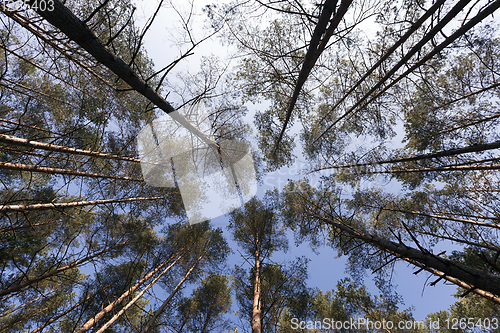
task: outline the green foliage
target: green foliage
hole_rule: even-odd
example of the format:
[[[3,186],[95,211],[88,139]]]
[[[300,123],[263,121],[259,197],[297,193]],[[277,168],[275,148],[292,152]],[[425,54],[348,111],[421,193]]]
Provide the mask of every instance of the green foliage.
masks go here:
[[[449,309],[429,314],[426,318],[427,321],[439,321],[441,329],[439,331],[433,330],[430,332],[475,332],[483,330],[490,332],[499,332],[500,330],[494,322],[500,317],[500,306],[482,297],[475,294],[468,294],[467,296],[461,297],[458,301],[451,305]],[[463,290],[460,290],[456,295],[458,297],[463,294]]]
[[[243,248],[246,254],[252,256],[257,252],[261,259],[267,258],[274,252],[280,250],[286,250],[288,245],[284,229],[280,225],[275,210],[274,205],[269,196],[262,202],[256,198],[252,199],[245,204],[244,210],[235,210],[230,215],[230,223],[229,228],[232,232],[234,238],[238,245]]]
[[[231,306],[231,300],[230,287],[228,283],[228,279],[225,275],[210,274],[200,282],[200,286],[194,290],[191,297],[183,298],[179,303],[177,307],[178,312],[173,327],[176,331],[197,332],[208,332],[216,330],[227,329],[229,326],[229,321],[222,316],[229,311]]]

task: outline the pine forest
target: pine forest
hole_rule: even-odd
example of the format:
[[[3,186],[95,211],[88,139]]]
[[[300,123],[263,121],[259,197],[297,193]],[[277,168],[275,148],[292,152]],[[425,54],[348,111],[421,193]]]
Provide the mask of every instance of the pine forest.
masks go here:
[[[163,332],[280,333],[309,332],[500,332],[500,0],[0,0],[0,332]]]

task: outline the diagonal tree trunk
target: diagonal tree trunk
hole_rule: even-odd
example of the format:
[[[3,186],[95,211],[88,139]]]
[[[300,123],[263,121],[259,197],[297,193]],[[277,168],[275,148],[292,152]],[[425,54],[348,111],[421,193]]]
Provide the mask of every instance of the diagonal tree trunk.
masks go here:
[[[42,96],[48,98],[52,99],[77,109],[77,106],[67,102],[57,97],[50,95],[38,90],[34,89],[22,84],[3,77],[2,80],[10,83],[25,90],[29,91]],[[21,94],[29,96],[31,95],[29,95],[22,91],[20,91],[2,83],[0,83],[0,85],[15,91]],[[31,97],[35,98],[36,97],[32,96]]]
[[[50,39],[45,36],[31,26],[30,25],[30,20],[16,12],[7,9],[0,5],[0,11],[1,11],[22,26],[33,34],[33,35],[42,40],[49,45],[66,57],[68,59],[90,73],[102,82],[114,90],[116,88],[108,82],[102,77],[88,66],[77,58],[72,56],[69,52],[67,52],[53,41],[57,38]],[[36,1],[32,1],[33,4]]]
[[[32,228],[34,231],[34,227],[39,226],[47,225],[63,221],[61,220],[54,220],[50,221],[39,223],[14,227],[9,227],[0,229],[0,234],[10,233],[14,233],[14,232],[19,230],[28,229]]]
[[[500,113],[493,115],[476,121],[462,125],[461,125],[454,127],[449,128],[439,133],[440,134],[448,133],[459,129],[464,128],[471,126],[476,125],[480,123],[490,121],[499,117],[500,117]],[[494,85],[495,87],[500,86],[500,83],[498,83]]]
[[[97,333],[102,333],[110,326],[129,308],[148,290],[165,274],[170,270],[170,269],[181,257],[179,256],[176,260],[163,271],[140,292],[128,303],[96,332]]]
[[[61,174],[73,176],[82,176],[94,178],[100,178],[122,180],[142,182],[145,180],[141,179],[127,177],[100,174],[67,169],[54,168],[23,164],[15,163],[4,162],[0,162],[0,169],[9,170],[20,171],[35,172],[53,174]]]
[[[455,284],[460,287],[465,289],[469,292],[477,293],[476,294],[488,299],[500,305],[500,297],[495,295],[490,292],[483,290],[477,288],[460,280],[445,274],[444,273],[413,260],[406,258],[401,258],[404,260],[439,277]],[[419,274],[417,272],[413,274]]]
[[[421,51],[421,48],[439,33],[444,27],[449,22],[462,10],[466,7],[470,0],[461,0],[448,12],[446,16],[435,25],[430,32],[423,37],[421,41],[416,44],[390,71],[361,98],[351,107],[330,125],[318,136],[314,139],[313,143],[315,143],[324,135],[329,131],[341,120],[348,116],[350,117],[364,108],[398,82],[423,65],[430,59],[447,47],[461,36],[498,9],[500,6],[500,2],[494,2],[485,8],[445,39],[442,43],[438,45],[430,52],[404,72],[392,81],[370,98],[373,93],[382,87],[383,83],[396,73],[398,69],[407,63],[416,53]]]
[[[451,165],[440,167],[436,167],[413,169],[390,170],[380,171],[370,171],[358,173],[356,174],[395,174],[413,172],[411,173],[420,172],[452,171],[459,170],[500,170],[500,164],[491,164],[489,165],[474,165],[470,166],[466,165],[456,165],[458,166]]]
[[[57,291],[57,289],[56,289],[44,294],[43,294],[36,298],[15,308],[11,310],[5,312],[1,314],[0,313],[0,318],[12,313],[32,303],[53,293]]]
[[[142,161],[136,158],[127,157],[116,155],[97,152],[86,150],[79,149],[56,145],[48,143],[39,142],[17,137],[12,135],[0,134],[0,142],[10,144],[32,148],[58,152],[75,154],[96,157],[126,161],[136,162],[140,162]]]
[[[117,281],[115,281],[98,290],[97,292],[90,295],[89,295],[78,302],[58,315],[50,319],[44,324],[38,327],[29,333],[36,333],[42,331],[44,328],[48,326],[62,317],[66,315],[81,305],[85,302],[94,297],[95,297],[96,293],[104,290],[111,286],[112,284],[116,282]]]
[[[76,90],[83,92],[82,90],[66,80],[41,66],[32,61],[20,54],[6,47],[3,43],[4,42],[0,42],[0,48],[2,48],[8,52],[16,56],[35,67],[63,82],[69,86],[70,86]]]
[[[401,243],[396,243],[373,234],[366,233],[344,224],[308,211],[311,216],[319,219],[326,223],[343,231],[353,237],[361,240],[391,254],[396,257],[401,259],[414,261],[440,272],[449,277],[466,284],[485,291],[497,296],[500,300],[500,277],[444,258],[439,257],[429,252],[416,249],[405,245]]]
[[[330,18],[335,11],[335,8],[337,4],[337,0],[325,0],[322,6],[322,10],[317,23],[314,29],[302,66],[301,70],[298,77],[292,97],[290,99],[286,112],[286,117],[284,123],[283,128],[277,141],[277,145],[278,145],[289,121],[291,113],[296,103],[298,96],[314,65],[317,58],[315,56],[318,52],[318,47],[324,34],[325,34]]]
[[[0,122],[2,122],[14,125],[17,127],[21,126],[22,127],[31,128],[36,130],[45,132],[62,136],[64,136],[59,133],[58,133],[45,129],[39,127],[26,124],[19,122],[14,121],[2,118],[0,118]],[[4,126],[6,125],[1,125]]]
[[[414,23],[412,25],[402,37],[388,50],[381,57],[350,89],[346,92],[343,95],[335,104],[330,110],[334,110],[372,73],[392,54],[402,45],[403,45],[410,36],[432,15],[444,4],[445,0],[438,0]],[[325,120],[326,116],[320,120],[320,123]]]
[[[54,11],[48,11],[37,10],[37,13],[60,30],[73,41],[79,45],[94,57],[100,63],[109,69],[138,92],[162,110],[171,116],[183,126],[210,146],[218,146],[215,142],[202,132],[184,117],[177,113],[174,114],[175,109],[151,87],[133,71],[131,67],[118,57],[105,46],[86,25],[58,0],[53,0],[54,4]],[[31,5],[38,0],[30,0],[26,1]]]
[[[150,272],[146,275],[114,301],[112,302],[90,319],[88,321],[75,331],[75,333],[80,333],[85,332],[88,330],[105,315],[109,312],[113,310],[115,306],[121,303],[125,298],[134,293],[134,291],[138,288],[172,260],[177,254],[170,257],[170,258]],[[161,275],[162,275],[172,267],[182,256],[178,256],[171,265],[169,265],[166,269]]]
[[[326,167],[319,168],[310,172],[314,172],[328,169],[347,168],[358,167],[374,165],[392,163],[404,162],[421,160],[435,158],[450,156],[467,153],[474,152],[478,152],[500,148],[500,140],[490,143],[486,144],[474,145],[466,147],[442,151],[440,152],[425,154],[411,156],[409,157],[397,158],[386,160],[371,162],[351,164],[337,165]]]
[[[29,278],[28,280],[18,283],[0,291],[0,296],[8,295],[8,294],[19,291],[28,286],[32,285],[45,279],[59,274],[60,273],[67,270],[78,266],[92,259],[125,245],[129,241],[125,241],[110,247],[106,249],[93,254],[62,267],[53,270],[33,278]]]
[[[421,212],[398,209],[395,209],[366,205],[363,206],[382,210],[391,211],[404,213],[435,218],[444,220],[455,221],[475,225],[494,228],[500,228],[500,224],[484,222],[482,221],[471,220],[451,217]]]
[[[158,309],[142,330],[141,333],[147,333],[151,327],[158,318],[164,311],[169,304],[169,303],[179,289],[184,283],[203,257],[204,257],[208,250],[207,247],[205,250],[197,259],[186,273],[179,283],[176,286],[167,298]]]
[[[17,205],[4,205],[0,206],[0,212],[23,211],[31,211],[49,209],[57,209],[86,206],[102,204],[144,201],[167,199],[167,196],[163,196],[161,197],[138,197],[134,198],[112,199],[106,199],[90,201],[67,202],[65,203],[53,203],[37,204],[25,205],[21,204]]]
[[[476,90],[462,96],[456,98],[433,108],[430,112],[431,113],[452,104],[464,99],[468,98],[486,91],[496,88],[500,86],[500,82],[496,82],[496,83],[478,90]],[[495,118],[500,117],[500,113],[492,116],[467,124],[449,128],[439,133],[440,134],[446,133],[452,131],[456,129],[467,127],[475,124],[494,119]]]
[[[405,229],[419,233],[431,236],[438,238],[445,239],[455,242],[474,246],[479,247],[486,248],[495,251],[500,251],[500,248],[497,246],[489,244],[484,244],[465,240],[449,236],[443,235],[438,234],[422,230],[407,227],[400,225],[394,225],[394,227]]]

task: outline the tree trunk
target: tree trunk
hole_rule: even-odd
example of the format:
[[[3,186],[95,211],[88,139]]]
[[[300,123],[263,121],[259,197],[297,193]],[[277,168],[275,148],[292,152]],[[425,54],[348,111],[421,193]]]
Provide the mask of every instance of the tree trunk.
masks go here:
[[[37,64],[20,54],[15,52],[16,51],[11,50],[5,46],[1,41],[0,43],[0,48],[2,48],[8,52],[16,56],[30,64],[35,67],[52,76],[70,86],[76,90],[83,92],[82,90],[64,79],[56,75],[52,72]]]
[[[19,321],[15,321],[13,322],[12,322],[6,326],[0,328],[0,333],[8,332],[10,331],[12,332],[11,328],[15,326],[15,325],[19,323]],[[36,309],[38,310],[30,314],[31,317],[34,317],[40,314],[43,314],[47,309],[47,307],[42,307],[44,308]]]
[[[59,29],[73,41],[79,45],[94,57],[100,63],[109,69],[138,92],[162,110],[168,114],[172,113],[176,110],[172,106],[141,78],[121,59],[114,54],[104,45],[86,25],[58,0],[53,0],[54,4],[54,11],[48,11],[37,10],[37,13],[53,25]],[[178,114],[176,120],[180,122],[183,126],[210,146],[214,146],[219,147],[216,143],[203,133],[184,117]],[[28,3],[33,4],[37,0],[29,0]]]
[[[306,81],[318,58],[335,29],[341,21],[352,0],[343,0],[339,10],[335,11],[337,3],[337,0],[327,0],[323,3],[321,13],[319,17],[313,33],[298,77],[295,86],[293,94],[289,100],[283,124],[275,145],[275,152],[278,148],[281,140],[285,132],[293,110],[303,86]],[[330,27],[327,32],[328,23],[330,23]],[[331,20],[332,13],[335,17]],[[324,43],[319,43],[324,41]]]
[[[404,229],[408,229],[409,231],[413,231],[418,233],[427,235],[432,236],[437,238],[446,239],[455,242],[469,245],[474,246],[485,248],[495,251],[500,251],[500,247],[493,245],[487,244],[483,244],[453,237],[444,235],[437,234],[430,232],[425,231],[412,228],[407,228],[404,226],[398,225],[393,226],[399,228]]]
[[[3,122],[18,126],[35,129],[36,130],[45,132],[58,135],[60,136],[64,136],[64,135],[45,129],[39,127],[26,124],[19,122],[14,121],[2,118],[0,118],[0,122]]]
[[[254,293],[252,311],[252,318],[251,323],[252,333],[262,333],[262,321],[261,314],[262,316],[261,302],[260,297],[261,299],[261,279],[260,275],[261,271],[261,266],[259,248],[259,240],[257,235],[256,240],[255,261],[254,266],[255,270],[254,287]]]
[[[98,330],[96,333],[102,333],[112,324],[129,308],[148,290],[166,273],[170,270],[171,267],[173,267],[181,257],[182,256],[178,256],[176,260],[172,263],[164,270],[140,292],[126,305]]]
[[[184,276],[167,298],[142,330],[141,333],[144,333],[148,331],[157,319],[163,312],[169,303],[170,301],[178,290],[183,284],[198,264],[200,260],[204,257],[208,250],[208,248],[206,248],[204,252],[198,257],[196,261],[190,268],[186,273]]]
[[[430,52],[393,80],[380,90],[360,107],[355,113],[363,109],[388,90],[401,80],[420,67],[427,63],[431,59],[441,52],[450,45],[489,16],[493,14],[500,6],[500,2],[494,2],[489,5],[482,8],[478,14],[470,19],[456,30],[440,44],[433,48]],[[456,17],[456,16],[471,0],[466,0],[464,1],[459,1],[448,13],[443,20],[438,22],[431,32],[435,31],[441,33],[442,29],[448,22],[443,25],[441,23],[451,14],[450,20]],[[425,43],[420,45],[417,44],[418,50],[416,51],[420,52],[422,47]],[[409,58],[405,60],[404,64],[406,64]],[[425,39],[430,33],[424,37]],[[427,42],[431,39],[427,39]],[[438,28],[437,31],[434,29]]]
[[[83,303],[90,299],[94,297],[96,293],[94,293],[90,295],[81,300],[55,317],[53,317],[44,324],[38,327],[29,333],[36,333],[42,331],[43,329],[59,319],[75,309]],[[106,289],[116,282],[117,281],[115,281],[98,290],[98,292],[102,291]]]
[[[500,297],[496,296],[490,292],[479,289],[460,280],[447,275],[442,272],[426,266],[420,263],[410,259],[406,258],[401,258],[404,260],[431,273],[457,285],[457,286],[461,287],[478,295],[488,299],[500,305]],[[413,274],[419,274],[417,272]]]
[[[0,291],[0,296],[8,295],[13,292],[19,291],[24,288],[28,286],[43,280],[50,277],[54,276],[64,271],[75,267],[90,260],[103,254],[111,251],[127,243],[129,241],[125,241],[96,253],[76,261],[70,264],[56,269],[43,274],[37,277],[33,278],[27,280],[11,286],[7,288]]]
[[[96,178],[103,178],[121,180],[134,181],[143,182],[143,179],[139,179],[119,176],[111,175],[99,174],[74,170],[55,168],[32,165],[14,163],[4,162],[0,162],[0,169],[20,171],[36,172],[52,174],[61,174],[73,176],[82,176]]]
[[[315,143],[326,133],[341,120],[347,116],[351,116],[363,109],[401,80],[414,71],[426,63],[430,59],[440,52],[500,7],[500,2],[495,2],[485,8],[455,31],[440,44],[436,46],[426,55],[404,72],[394,79],[383,88],[379,89],[385,81],[386,81],[397,72],[397,70],[407,63],[416,53],[421,51],[422,47],[426,44],[439,33],[441,32],[445,25],[454,18],[461,11],[466,7],[470,0],[459,0],[456,4],[420,41],[412,47],[405,56],[401,58],[399,62],[360,99],[344,113],[339,117],[318,136],[314,139],[313,143]],[[377,93],[367,100],[375,92]]]
[[[76,109],[78,109],[78,107],[59,98],[45,93],[34,89],[22,84],[9,79],[3,77],[2,80],[10,83],[16,86],[44,97],[49,98],[72,107]],[[3,83],[0,83],[0,85],[1,85],[7,88],[15,91],[23,95],[33,97],[31,98],[37,99],[39,99],[34,96],[32,96],[23,91],[18,90],[11,87]]]
[[[52,224],[57,222],[61,222],[62,220],[58,219],[60,220],[54,220],[46,222],[32,224],[28,225],[13,227],[9,227],[0,229],[0,234],[11,233],[12,233],[19,230],[33,228],[31,229],[35,230],[34,227],[36,226],[40,226]]]
[[[181,325],[177,331],[177,333],[182,333],[183,331],[184,326],[186,325],[188,321],[191,314],[190,315],[190,311],[189,310],[186,316],[183,320]]]
[[[110,88],[115,89],[115,87],[108,82],[97,73],[84,63],[78,59],[74,57],[63,49],[52,40],[43,35],[39,31],[28,24],[30,21],[28,18],[24,17],[17,12],[7,10],[1,5],[0,9],[2,12],[22,26],[29,31],[35,36],[42,40],[67,58],[93,75],[102,82],[110,87]],[[57,39],[53,38],[55,40]]]
[[[481,221],[471,220],[451,217],[432,214],[421,212],[415,211],[411,211],[398,209],[394,209],[382,207],[370,206],[367,205],[367,207],[383,210],[398,212],[417,215],[422,216],[430,217],[438,219],[453,221],[465,223],[473,225],[484,226],[484,227],[499,228],[500,230],[500,224],[493,223],[489,223]]]
[[[18,310],[34,302],[55,292],[57,289],[50,291],[49,293],[43,294],[36,298],[13,309],[8,311],[1,314],[0,313],[0,318],[5,316]]]
[[[335,104],[331,109],[335,110],[360,84],[371,74],[395,51],[424,23],[428,18],[432,15],[444,4],[445,0],[439,0],[434,3],[416,22],[412,24],[412,25],[400,39],[383,55],[380,58],[370,69],[366,71],[363,75]],[[321,124],[325,119],[326,117],[323,117],[320,122]]]
[[[139,201],[145,201],[165,199],[168,197],[164,196],[162,197],[138,197],[134,198],[112,199],[106,199],[90,201],[84,201],[61,203],[32,204],[30,205],[6,205],[0,206],[0,212],[19,211],[31,211],[47,209],[56,209],[94,205],[112,203],[132,202]]]
[[[79,149],[56,145],[48,143],[39,142],[17,137],[10,135],[0,134],[0,142],[21,146],[58,152],[75,154],[96,157],[126,161],[135,162],[141,162],[139,159],[110,154],[103,153],[86,150]]]
[[[338,165],[320,168],[313,170],[312,172],[329,169],[346,168],[358,167],[374,165],[392,163],[404,162],[421,160],[435,158],[450,156],[468,153],[473,152],[478,152],[500,148],[500,140],[490,143],[486,144],[474,145],[466,147],[425,154],[411,156],[409,157],[398,158],[392,159],[373,162],[360,163],[352,164]]]
[[[447,259],[439,257],[427,251],[424,252],[400,243],[398,244],[375,235],[362,232],[344,224],[312,213],[311,215],[347,233],[353,237],[361,240],[391,254],[392,255],[401,259],[406,259],[421,263],[425,266],[441,272],[445,275],[459,280],[469,285],[491,293],[500,297],[500,277]]]
[[[133,286],[125,292],[118,298],[107,306],[75,331],[75,333],[80,333],[84,332],[88,330],[98,321],[105,315],[109,312],[113,310],[115,306],[121,303],[126,297],[130,295],[139,287],[146,281],[149,279],[157,272],[174,258],[174,255],[170,257],[170,258],[150,272],[141,279]],[[173,264],[166,269],[169,269],[178,261],[180,257],[178,257]]]
[[[435,167],[415,169],[388,170],[384,171],[370,171],[358,173],[355,174],[397,174],[404,173],[427,172],[445,171],[466,170],[500,170],[500,164],[493,164],[491,165],[480,165],[464,166],[456,165],[458,166],[451,165],[439,167]]]
[[[206,333],[207,328],[211,317],[211,313],[207,313],[207,315],[206,315],[202,329],[200,333]]]

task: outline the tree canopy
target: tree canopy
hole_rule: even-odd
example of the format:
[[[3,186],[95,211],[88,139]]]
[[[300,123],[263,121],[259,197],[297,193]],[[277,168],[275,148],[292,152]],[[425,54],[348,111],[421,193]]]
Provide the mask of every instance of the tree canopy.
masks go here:
[[[415,321],[411,307],[405,307],[392,276],[402,262],[430,278],[429,286],[444,282],[457,287],[457,300],[450,308],[427,314],[425,327],[413,331],[434,333],[431,322],[451,322],[453,318],[474,318],[474,327],[458,327],[468,333],[500,315],[499,171],[500,71],[499,1],[351,0],[236,0],[205,2],[157,1],[147,19],[142,17],[134,0],[33,0],[0,2],[0,332],[222,332],[294,332],[294,320],[314,323],[330,317],[340,321],[363,317],[372,321]],[[298,244],[307,242],[316,252],[328,245],[347,258],[347,277],[331,284],[331,291],[308,286],[308,256],[286,261],[273,260],[290,247],[289,236]],[[145,158],[138,139],[143,128],[154,128],[166,113],[190,134],[191,150],[156,160]],[[222,218],[228,226],[224,229],[214,227],[210,221],[189,225],[190,215],[215,193],[206,189],[202,180],[210,178],[217,185],[230,181],[242,205]],[[164,12],[181,30],[169,31],[179,43],[163,46],[175,58],[160,69],[149,56],[146,41]],[[285,172],[298,163],[305,165],[299,176],[290,174],[286,187],[270,188],[264,181],[268,172]],[[247,199],[244,179],[257,177],[261,186],[257,196]],[[379,290],[369,290],[363,284],[365,276],[372,275]],[[203,45],[225,49],[225,56],[211,55]],[[163,179],[168,168],[172,182],[151,182],[148,178]],[[162,150],[161,137],[151,130],[151,140]],[[247,267],[227,265],[240,255]],[[199,109],[207,110],[206,120],[196,120]],[[189,176],[189,197],[180,178]],[[233,205],[228,202],[216,202],[210,209]],[[241,325],[230,315],[237,306]],[[199,168],[190,174],[185,172],[189,163]],[[190,66],[194,54],[200,65]]]

